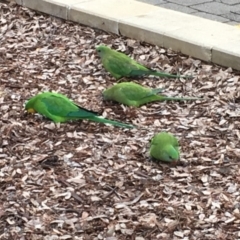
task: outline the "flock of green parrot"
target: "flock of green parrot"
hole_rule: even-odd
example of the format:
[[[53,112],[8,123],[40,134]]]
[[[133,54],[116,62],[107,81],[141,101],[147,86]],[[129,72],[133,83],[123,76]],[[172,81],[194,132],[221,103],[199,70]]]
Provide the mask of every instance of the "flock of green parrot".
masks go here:
[[[91,121],[108,124],[124,128],[136,128],[136,126],[115,121],[104,118],[97,113],[78,106],[65,96],[59,93],[45,92],[37,95],[28,100],[25,107],[28,113],[39,113],[50,119],[56,123],[72,120],[86,119]],[[141,77],[147,75],[151,75],[170,78],[191,78],[191,76],[181,76],[164,73],[147,68],[124,54],[116,51],[106,46],[101,45],[96,48],[105,69],[116,79]],[[175,101],[198,100],[202,98],[191,98],[169,97],[158,95],[164,90],[159,88],[155,89],[147,88],[132,82],[121,82],[107,89],[103,93],[104,100],[110,100],[129,106],[139,107],[150,102],[171,100]],[[166,132],[161,132],[154,136],[151,141],[150,152],[150,156],[154,159],[166,162],[175,162],[180,158],[178,139],[171,134]]]

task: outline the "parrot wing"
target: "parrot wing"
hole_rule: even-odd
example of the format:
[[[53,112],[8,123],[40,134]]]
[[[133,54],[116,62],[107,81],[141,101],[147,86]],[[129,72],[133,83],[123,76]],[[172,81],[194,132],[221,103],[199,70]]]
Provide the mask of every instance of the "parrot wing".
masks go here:
[[[67,115],[67,117],[74,118],[85,119],[89,119],[93,117],[98,117],[99,115],[99,113],[89,110],[83,108],[76,105],[78,108],[78,110],[76,111],[70,111]]]
[[[129,75],[129,76],[134,77],[140,77],[151,73],[151,70],[149,70],[143,66],[142,67],[139,63],[139,67],[140,65],[141,69],[132,69]]]
[[[138,67],[132,63],[133,60],[123,54],[120,55],[113,53],[109,55],[108,56],[108,57],[103,60],[104,64],[104,67],[115,77],[120,78],[126,76],[130,76],[132,71],[134,70],[138,70]]]
[[[38,105],[41,105],[41,108],[43,108],[48,112],[51,114],[56,116],[67,117],[68,113],[71,111],[76,111],[76,110],[78,107],[72,102],[67,98],[60,96],[58,96],[53,94],[42,98],[40,99],[42,100],[38,101]]]
[[[152,94],[151,89],[149,89],[142,87],[136,87],[132,86],[134,87],[130,87],[124,88],[126,87],[120,87],[119,91],[123,97],[124,96],[127,99],[133,101],[138,101],[146,97],[153,95],[153,92]]]
[[[179,143],[177,139],[178,138],[173,137],[172,144],[174,148],[178,151],[179,151]]]
[[[146,98],[150,99],[150,97],[155,97],[157,93],[159,93],[163,91],[164,90],[160,88],[154,89],[150,89],[142,87],[138,89],[122,89],[123,93],[124,94],[125,94],[127,98],[133,100],[137,101],[142,100]]]
[[[53,115],[61,117],[71,117],[76,113],[81,112],[81,115],[84,117],[91,117],[97,115],[97,113],[83,108],[73,103],[72,101],[65,97],[53,95],[51,95],[49,96],[41,99],[41,101],[42,103],[46,109],[45,111],[46,111]]]
[[[151,141],[151,146],[157,145],[158,144],[157,137],[156,136],[152,138]]]
[[[151,95],[154,95],[162,92],[165,90],[162,88],[154,88],[156,89],[151,89],[152,91],[151,90]]]

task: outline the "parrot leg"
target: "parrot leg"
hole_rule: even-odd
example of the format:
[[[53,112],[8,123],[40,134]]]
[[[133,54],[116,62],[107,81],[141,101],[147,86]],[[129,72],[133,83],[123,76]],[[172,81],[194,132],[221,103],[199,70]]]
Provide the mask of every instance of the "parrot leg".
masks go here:
[[[122,77],[117,79],[117,83],[124,82],[126,82],[127,78],[126,77]]]

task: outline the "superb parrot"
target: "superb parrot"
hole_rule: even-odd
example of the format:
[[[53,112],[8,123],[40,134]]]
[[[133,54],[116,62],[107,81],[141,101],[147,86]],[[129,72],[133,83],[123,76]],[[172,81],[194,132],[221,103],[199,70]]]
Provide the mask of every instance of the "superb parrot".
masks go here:
[[[135,61],[126,55],[101,44],[100,46],[96,47],[96,49],[102,61],[102,63],[104,67],[111,75],[117,79],[119,79],[125,77],[133,78],[134,77],[140,77],[146,75],[152,75],[161,77],[174,78],[180,78],[178,77],[187,78],[193,78],[190,76],[185,76],[173,75],[153,70],[146,67]]]
[[[142,105],[150,102],[159,101],[172,100],[176,101],[193,100],[199,100],[202,98],[191,97],[193,98],[170,97],[159,95],[158,94],[164,89],[157,88],[155,89],[147,88],[133,82],[123,82],[115,85],[103,91],[103,99],[106,100],[111,100],[130,106],[138,107]]]
[[[93,121],[102,123],[111,124],[115,126],[126,128],[135,128],[135,126],[126,124],[120,122],[108,120],[100,116],[95,112],[82,108],[74,103],[64,95],[57,93],[48,92],[44,92],[37,95],[33,97],[26,103],[25,108],[29,113],[33,113],[37,112],[45,116],[55,122],[55,123],[60,122],[65,122],[69,120],[86,119]]]
[[[157,160],[163,161],[166,162],[175,162],[178,160],[179,160],[180,155],[179,150],[179,144],[177,138],[172,135],[172,134],[166,132],[162,132],[157,134],[151,139],[150,153],[151,157]]]

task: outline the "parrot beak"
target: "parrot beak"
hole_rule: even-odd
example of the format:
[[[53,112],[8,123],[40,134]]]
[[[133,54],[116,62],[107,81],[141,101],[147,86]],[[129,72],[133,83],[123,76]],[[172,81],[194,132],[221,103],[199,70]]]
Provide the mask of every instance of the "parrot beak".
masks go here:
[[[178,161],[174,160],[176,161],[172,161],[170,164],[170,166],[175,167],[178,165]]]
[[[33,109],[31,108],[26,110],[28,111],[26,112],[31,113],[35,113],[37,112]]]

